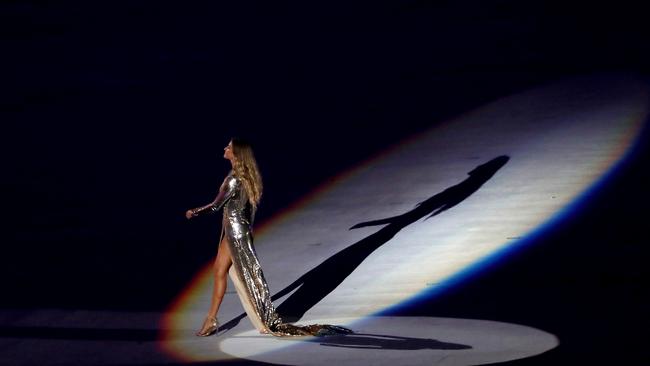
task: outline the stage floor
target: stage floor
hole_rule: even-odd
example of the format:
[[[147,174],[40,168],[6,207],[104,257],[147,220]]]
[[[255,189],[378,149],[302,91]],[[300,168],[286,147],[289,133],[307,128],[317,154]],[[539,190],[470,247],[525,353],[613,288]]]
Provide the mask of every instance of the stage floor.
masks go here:
[[[210,262],[179,296],[165,313],[50,310],[1,311],[0,364],[32,364],[36,365],[171,364],[190,362],[261,363],[299,365],[337,364],[342,365],[476,365],[520,359],[542,354],[562,344],[562,337],[538,327],[494,319],[468,319],[444,317],[400,316],[401,309],[438,297],[457,284],[474,279],[487,266],[498,266],[501,259],[524,246],[570,214],[578,211],[581,203],[625,157],[635,141],[648,114],[648,87],[635,79],[619,75],[604,75],[571,79],[546,85],[484,105],[395,145],[354,169],[340,175],[299,204],[255,228],[256,248],[267,280],[281,316],[304,325],[313,322],[339,324],[354,329],[355,335],[319,338],[305,337],[287,339],[257,334],[243,312],[231,282],[218,315],[225,329],[217,336],[202,338],[193,336],[205,316],[211,291]]]

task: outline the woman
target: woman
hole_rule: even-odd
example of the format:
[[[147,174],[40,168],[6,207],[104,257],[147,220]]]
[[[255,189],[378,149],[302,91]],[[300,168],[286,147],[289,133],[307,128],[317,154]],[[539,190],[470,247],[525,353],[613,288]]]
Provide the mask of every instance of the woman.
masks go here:
[[[254,218],[262,193],[262,181],[253,152],[249,144],[238,138],[233,138],[225,148],[224,157],[230,161],[232,169],[220,187],[218,195],[211,204],[186,211],[187,219],[203,214],[217,212],[223,207],[223,216],[222,229],[217,257],[214,263],[214,286],[210,309],[207,318],[196,336],[210,336],[218,331],[219,324],[216,316],[227,286],[226,273],[229,273],[248,316],[260,333],[268,333],[279,336],[324,335],[352,333],[349,329],[337,326],[316,324],[305,326],[298,326],[282,322],[275,310],[253,243],[252,226]]]

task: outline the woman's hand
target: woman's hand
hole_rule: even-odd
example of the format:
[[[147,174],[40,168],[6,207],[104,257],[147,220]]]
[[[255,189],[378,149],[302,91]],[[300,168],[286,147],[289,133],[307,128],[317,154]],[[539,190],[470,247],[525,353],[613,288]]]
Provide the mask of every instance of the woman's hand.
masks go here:
[[[194,215],[193,216],[192,210],[187,210],[185,215],[187,219],[191,219]]]

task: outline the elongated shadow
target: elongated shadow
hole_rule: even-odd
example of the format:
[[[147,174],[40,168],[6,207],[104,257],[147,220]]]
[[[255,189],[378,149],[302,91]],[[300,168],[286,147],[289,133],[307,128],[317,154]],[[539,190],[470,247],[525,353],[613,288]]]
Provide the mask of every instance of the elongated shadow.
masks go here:
[[[425,349],[446,350],[456,350],[471,349],[472,347],[468,345],[438,341],[438,340],[427,338],[418,338],[376,334],[362,333],[354,333],[354,334],[314,338],[309,342],[315,342],[324,346],[348,348],[365,349],[406,350],[421,350]]]
[[[378,231],[340,251],[324,261],[279,292],[272,296],[273,301],[280,298],[297,288],[277,309],[284,321],[293,322],[298,321],[305,313],[337,287],[374,251],[394,237],[400,230],[427,215],[426,220],[455,206],[473,194],[501,168],[508,162],[509,156],[502,155],[478,166],[468,173],[469,177],[463,181],[417,204],[413,210],[397,216],[359,223],[349,229],[378,225],[387,225]],[[221,326],[225,330],[234,327],[245,314],[243,314]]]

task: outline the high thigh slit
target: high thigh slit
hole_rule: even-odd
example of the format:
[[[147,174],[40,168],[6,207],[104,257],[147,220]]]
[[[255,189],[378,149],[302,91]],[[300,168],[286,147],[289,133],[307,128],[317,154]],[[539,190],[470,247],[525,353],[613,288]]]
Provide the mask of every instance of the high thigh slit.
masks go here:
[[[347,334],[353,332],[347,328],[325,324],[314,324],[301,326],[283,322],[277,313],[271,299],[271,295],[254,247],[252,225],[255,210],[249,201],[247,193],[238,177],[231,171],[221,186],[218,195],[213,202],[205,206],[191,210],[193,215],[218,211],[223,207],[223,215],[222,228],[219,244],[226,240],[230,253],[231,265],[228,271],[229,276],[234,285],[245,311],[253,325],[260,333],[268,333],[278,336],[293,336]]]
[[[253,324],[254,327],[260,331],[260,333],[269,333],[268,329],[261,321],[254,311],[254,306],[251,302],[247,292],[245,284],[239,276],[233,265],[232,250],[230,242],[224,234],[223,225],[222,227],[221,240],[218,248],[222,248],[222,245],[227,245],[230,250],[229,256],[230,258],[230,264],[228,272],[229,277],[234,286],[238,296],[248,317]]]

